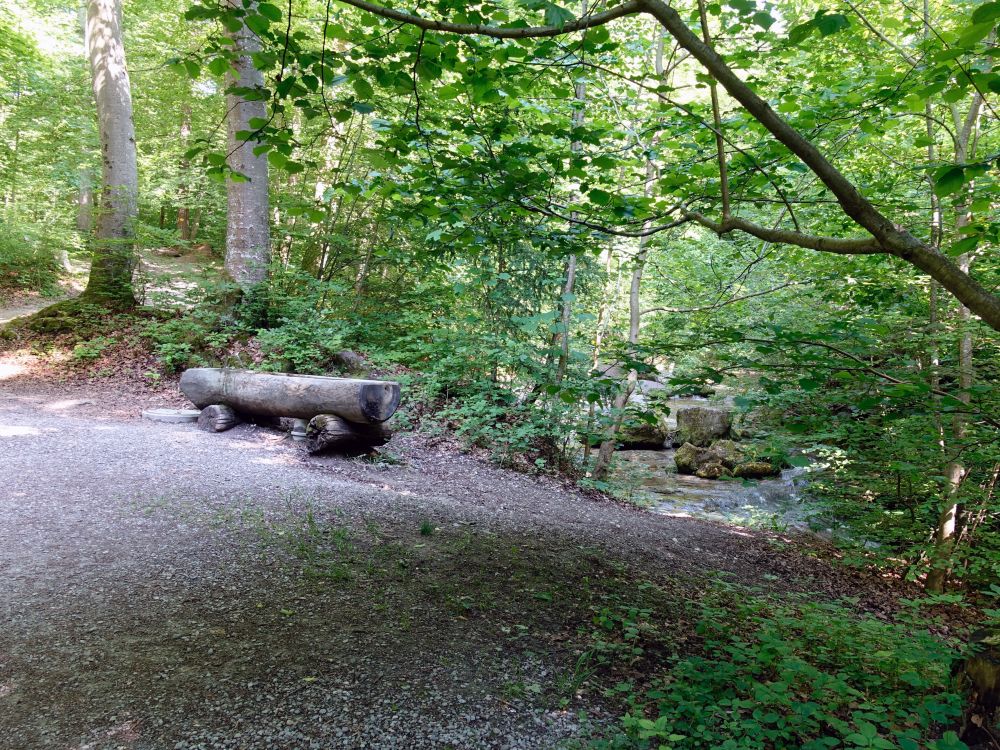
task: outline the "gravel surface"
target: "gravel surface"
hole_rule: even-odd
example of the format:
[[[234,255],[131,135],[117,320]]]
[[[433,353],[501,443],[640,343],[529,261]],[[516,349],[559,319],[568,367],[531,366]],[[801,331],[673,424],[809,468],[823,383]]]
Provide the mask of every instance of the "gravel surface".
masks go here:
[[[387,446],[392,463],[308,457],[282,433],[245,424],[223,435],[135,418],[152,397],[128,401],[109,384],[65,387],[32,380],[0,365],[0,711],[0,749],[26,748],[553,748],[612,718],[597,692],[578,691],[560,703],[560,685],[580,653],[573,637],[590,617],[582,592],[599,582],[647,578],[675,588],[678,601],[720,569],[748,583],[859,594],[856,579],[781,547],[780,537],[688,519],[665,518],[583,495],[558,483],[499,470],[449,446],[402,435]]]

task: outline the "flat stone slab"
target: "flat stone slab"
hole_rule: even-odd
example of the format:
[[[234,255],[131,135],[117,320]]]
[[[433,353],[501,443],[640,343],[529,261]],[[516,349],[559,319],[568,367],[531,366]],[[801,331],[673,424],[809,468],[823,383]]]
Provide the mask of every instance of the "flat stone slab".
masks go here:
[[[158,422],[171,423],[196,423],[200,414],[200,410],[163,408],[146,409],[142,413],[143,418]]]

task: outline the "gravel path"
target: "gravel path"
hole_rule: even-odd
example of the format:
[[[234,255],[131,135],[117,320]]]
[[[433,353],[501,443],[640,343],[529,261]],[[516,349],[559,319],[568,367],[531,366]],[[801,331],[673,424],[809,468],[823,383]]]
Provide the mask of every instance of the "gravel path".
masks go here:
[[[818,562],[775,548],[776,537],[699,521],[656,516],[588,497],[556,483],[501,471],[448,447],[399,436],[388,447],[400,463],[305,457],[282,433],[245,425],[221,435],[201,433],[192,426],[150,423],[120,407],[111,418],[100,407],[104,394],[92,386],[87,394],[14,378],[0,381],[0,747],[11,750],[34,748],[553,748],[610,718],[597,695],[579,692],[560,703],[552,698],[579,653],[571,641],[588,614],[581,591],[620,575],[696,586],[714,571],[729,571],[741,580],[858,593],[858,583]]]

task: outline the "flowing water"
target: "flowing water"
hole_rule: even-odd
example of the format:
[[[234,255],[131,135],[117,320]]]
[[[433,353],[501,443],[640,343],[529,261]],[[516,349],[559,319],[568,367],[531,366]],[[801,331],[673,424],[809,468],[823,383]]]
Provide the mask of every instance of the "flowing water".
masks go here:
[[[739,525],[810,529],[810,517],[817,512],[802,496],[807,470],[799,468],[787,469],[778,477],[756,481],[732,480],[709,480],[677,473],[672,449],[659,450],[623,450],[616,453],[616,480],[633,500],[648,504],[652,512],[675,516],[703,518]],[[666,421],[667,429],[676,429],[676,410],[689,406],[729,408],[728,400],[710,400],[702,398],[676,398],[670,400],[671,412]]]

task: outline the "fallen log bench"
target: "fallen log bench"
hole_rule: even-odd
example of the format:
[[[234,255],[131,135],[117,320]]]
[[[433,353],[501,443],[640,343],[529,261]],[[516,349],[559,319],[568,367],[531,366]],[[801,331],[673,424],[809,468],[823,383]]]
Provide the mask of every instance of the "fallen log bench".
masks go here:
[[[310,452],[334,451],[363,452],[388,441],[391,433],[382,425],[398,408],[401,387],[396,382],[265,372],[220,368],[192,368],[183,373],[179,386],[182,393],[203,411],[198,426],[211,431],[221,431],[231,428],[247,417],[288,417],[309,421],[306,443]]]

